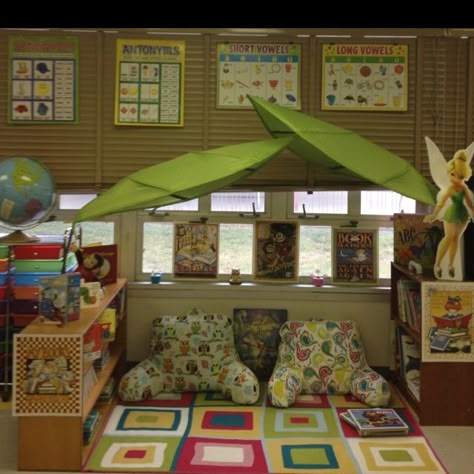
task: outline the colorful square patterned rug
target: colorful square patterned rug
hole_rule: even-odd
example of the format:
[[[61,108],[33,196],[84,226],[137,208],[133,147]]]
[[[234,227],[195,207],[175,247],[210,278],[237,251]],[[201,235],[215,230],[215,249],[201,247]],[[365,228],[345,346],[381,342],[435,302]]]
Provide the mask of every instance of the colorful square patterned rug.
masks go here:
[[[217,393],[162,394],[158,399],[141,404],[116,405],[84,466],[83,471],[102,472],[167,472],[183,474],[316,474],[363,474],[402,473],[431,474],[447,472],[433,451],[410,412],[395,394],[391,405],[411,427],[408,436],[362,438],[339,418],[338,413],[348,408],[364,406],[349,396],[323,396],[309,395],[301,396],[293,407],[286,409],[276,409],[269,405],[265,393],[255,406],[238,406],[221,398]]]

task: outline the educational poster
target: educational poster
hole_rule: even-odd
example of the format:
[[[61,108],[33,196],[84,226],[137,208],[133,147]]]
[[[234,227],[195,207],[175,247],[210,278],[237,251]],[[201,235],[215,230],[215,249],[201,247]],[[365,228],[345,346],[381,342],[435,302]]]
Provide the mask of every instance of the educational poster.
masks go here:
[[[182,223],[175,224],[174,243],[174,277],[182,277],[217,278],[218,272],[218,232],[219,228],[218,224]]]
[[[287,321],[287,309],[249,308],[234,308],[234,336],[236,348],[242,362],[256,374],[259,380],[268,381],[272,373],[276,362],[280,337],[279,332],[283,323]]]
[[[9,36],[9,79],[8,120],[9,124],[22,123],[78,123],[78,81],[79,39],[74,37],[26,36]]]
[[[473,347],[474,341],[472,316],[474,301],[474,292],[471,282],[452,282],[446,283],[438,282],[422,283],[422,298],[423,302],[422,315],[423,322],[422,331],[422,361],[463,362],[474,362],[474,354]]]
[[[63,335],[50,335],[14,334],[13,414],[20,416],[52,416],[56,415],[60,416],[81,415],[82,352],[82,343],[81,336]]]
[[[322,110],[395,111],[407,111],[408,66],[408,45],[392,44],[368,44],[339,43],[335,44],[322,44],[322,89],[321,106]]]
[[[184,126],[184,77],[185,45],[183,41],[117,39],[116,62],[115,125],[156,126]]]
[[[332,228],[333,271],[332,278],[333,283],[362,284],[376,285],[378,278],[378,244],[377,240],[378,230],[374,229],[344,228]]]
[[[259,280],[264,280],[288,282],[295,282],[298,278],[298,269],[299,225],[295,222],[257,221],[256,225],[254,249],[255,254],[254,271],[254,279]]]
[[[301,45],[285,43],[219,43],[217,47],[217,108],[246,109],[253,108],[246,94],[265,99],[270,102],[295,109],[300,109],[300,85]]]

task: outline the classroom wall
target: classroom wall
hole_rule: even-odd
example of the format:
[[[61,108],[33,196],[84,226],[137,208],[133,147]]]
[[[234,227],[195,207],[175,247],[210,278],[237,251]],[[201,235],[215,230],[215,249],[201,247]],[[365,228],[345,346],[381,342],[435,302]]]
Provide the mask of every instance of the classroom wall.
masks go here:
[[[0,63],[5,73],[0,76],[0,158],[18,155],[29,155],[42,160],[52,172],[59,189],[97,190],[109,187],[126,175],[150,165],[175,158],[186,152],[269,138],[254,110],[224,110],[216,108],[217,55],[216,46],[219,42],[284,43],[293,42],[301,45],[301,85],[302,111],[359,133],[414,164],[427,177],[429,173],[424,136],[429,135],[447,156],[471,141],[473,137],[473,39],[462,39],[458,37],[429,36],[421,29],[417,38],[323,38],[313,35],[303,38],[292,35],[273,35],[263,38],[236,36],[231,38],[219,36],[215,33],[205,33],[200,36],[184,36],[146,35],[141,31],[96,32],[22,31],[0,29]],[[76,36],[79,40],[79,124],[8,124],[8,38],[14,35],[33,36]],[[118,38],[176,40],[184,40],[186,45],[184,119],[184,127],[147,127],[115,126],[113,122],[115,81],[116,42]],[[408,45],[408,112],[321,111],[321,67],[322,45],[329,42],[387,44],[397,42]],[[307,189],[316,185],[337,186],[347,178],[319,170],[290,152],[284,152],[263,168],[234,186],[257,189]],[[351,181],[362,186],[360,179]]]
[[[185,313],[194,307],[199,307],[209,312],[219,312],[232,315],[235,308],[264,308],[287,309],[289,320],[305,320],[322,318],[340,320],[350,319],[357,321],[369,364],[378,367],[390,367],[392,355],[389,289],[326,287],[322,291],[310,285],[283,285],[276,284],[231,286],[227,283],[180,282],[179,285],[171,282],[163,282],[158,285],[150,285],[146,283],[129,283],[128,302],[128,344],[127,359],[131,361],[139,361],[147,356],[151,325],[154,318],[160,315]]]

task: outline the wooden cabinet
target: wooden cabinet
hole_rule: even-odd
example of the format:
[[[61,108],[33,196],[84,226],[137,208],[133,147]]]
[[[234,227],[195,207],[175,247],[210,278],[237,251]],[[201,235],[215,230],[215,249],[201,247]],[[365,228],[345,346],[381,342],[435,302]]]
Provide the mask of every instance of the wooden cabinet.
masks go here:
[[[474,282],[441,281],[413,274],[403,267],[392,263],[391,272],[391,314],[395,327],[395,363],[394,378],[397,384],[417,412],[422,425],[474,425],[474,340],[474,325],[471,320],[474,295]],[[470,323],[457,316],[452,318],[445,316],[441,322],[436,313],[434,296],[437,292],[444,299],[465,295],[463,311]],[[418,395],[411,378],[406,376],[407,363],[418,368]],[[411,346],[413,352],[407,357],[406,346]],[[415,352],[419,354],[419,361],[416,360]],[[449,324],[453,329],[444,328]]]
[[[18,470],[64,471],[80,471],[94,440],[85,446],[83,439],[84,422],[96,403],[108,379],[113,376],[118,380],[125,370],[126,356],[126,281],[120,278],[116,283],[104,286],[104,296],[98,307],[81,309],[80,320],[70,322],[61,327],[43,324],[36,320],[15,337],[14,346],[15,367],[14,376],[15,384],[13,402],[13,413],[18,416]],[[105,310],[111,307],[117,308],[117,324],[114,341],[109,342],[110,356],[102,370],[94,369],[93,362],[84,359],[84,338],[87,332]],[[30,374],[35,368],[36,359],[41,364],[53,363],[55,369],[65,374],[72,374],[64,386],[59,383],[58,378],[46,385],[43,391],[30,387],[38,381]],[[103,421],[112,404],[105,404],[100,407]],[[43,369],[43,379],[47,376]],[[63,382],[64,374],[59,380]]]

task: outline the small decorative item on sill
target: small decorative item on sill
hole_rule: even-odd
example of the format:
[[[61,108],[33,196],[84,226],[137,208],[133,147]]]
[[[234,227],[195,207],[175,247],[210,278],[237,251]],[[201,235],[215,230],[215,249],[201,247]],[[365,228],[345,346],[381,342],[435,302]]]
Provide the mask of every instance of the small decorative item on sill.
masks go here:
[[[242,278],[240,274],[240,269],[232,269],[231,271],[231,275],[229,281],[230,284],[233,285],[240,285],[242,282]]]
[[[320,287],[324,285],[324,278],[321,274],[320,276],[320,270],[318,269],[317,268],[313,274],[312,272],[311,279],[312,277],[312,282],[314,286]]]
[[[161,272],[157,270],[153,270],[150,277],[150,280],[152,284],[159,284],[161,281]]]

